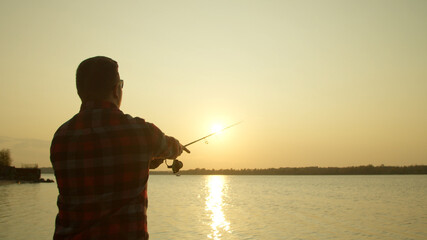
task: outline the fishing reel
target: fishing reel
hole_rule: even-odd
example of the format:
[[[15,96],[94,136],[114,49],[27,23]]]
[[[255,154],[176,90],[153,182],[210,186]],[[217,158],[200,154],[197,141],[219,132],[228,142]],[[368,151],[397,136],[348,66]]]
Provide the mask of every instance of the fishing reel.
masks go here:
[[[183,163],[180,161],[176,159],[174,159],[171,165],[168,165],[167,160],[165,160],[165,163],[168,168],[172,168],[173,173],[176,174],[177,174],[182,167],[183,167]]]

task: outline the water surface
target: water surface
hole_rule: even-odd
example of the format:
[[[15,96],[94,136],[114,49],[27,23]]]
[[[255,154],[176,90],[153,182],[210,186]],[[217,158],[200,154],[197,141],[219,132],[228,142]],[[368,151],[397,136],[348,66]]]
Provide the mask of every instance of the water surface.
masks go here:
[[[172,176],[150,175],[148,191],[149,196],[148,225],[151,239],[427,239],[427,180],[427,175],[349,176],[182,176],[178,177]],[[55,184],[0,184],[0,239],[51,239],[54,227],[54,219],[57,212],[56,199],[58,191]],[[53,178],[52,174],[43,177]]]

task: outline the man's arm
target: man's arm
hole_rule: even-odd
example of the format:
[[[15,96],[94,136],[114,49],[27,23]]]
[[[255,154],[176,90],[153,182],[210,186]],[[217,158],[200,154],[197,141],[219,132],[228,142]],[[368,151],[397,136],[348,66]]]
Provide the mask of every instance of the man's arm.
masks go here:
[[[150,128],[150,138],[151,145],[152,159],[156,159],[153,167],[156,163],[158,167],[162,162],[160,159],[173,159],[177,158],[181,154],[183,150],[183,146],[179,142],[178,140],[172,137],[166,135],[158,128],[154,124],[148,123]]]

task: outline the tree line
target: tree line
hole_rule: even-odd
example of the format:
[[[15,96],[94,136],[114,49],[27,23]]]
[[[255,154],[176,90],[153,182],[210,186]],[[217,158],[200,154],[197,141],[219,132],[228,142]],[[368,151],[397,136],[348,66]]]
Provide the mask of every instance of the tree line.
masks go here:
[[[199,168],[187,170],[182,170],[178,173],[182,175],[359,175],[404,174],[427,174],[427,165],[397,166],[385,166],[383,165],[379,166],[368,165],[364,166],[340,167],[316,167],[318,166],[310,167],[284,167],[278,168],[256,169],[211,169]],[[151,171],[150,174],[158,175],[171,174],[169,171]]]

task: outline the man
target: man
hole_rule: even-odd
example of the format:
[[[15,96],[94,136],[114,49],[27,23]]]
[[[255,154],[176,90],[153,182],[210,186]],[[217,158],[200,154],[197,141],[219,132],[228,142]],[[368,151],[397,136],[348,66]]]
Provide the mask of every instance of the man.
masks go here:
[[[160,165],[164,159],[174,159],[182,153],[183,147],[178,140],[166,135],[153,124],[146,122],[142,119],[125,114],[119,110],[122,98],[122,90],[124,82],[120,79],[117,62],[109,58],[99,56],[84,60],[77,68],[76,77],[77,91],[82,103],[79,113],[66,122],[56,131],[51,144],[51,161],[55,172],[59,193],[57,204],[59,209],[54,235],[54,239],[148,239],[146,214],[147,206],[147,184],[149,173],[149,168],[154,168]]]

